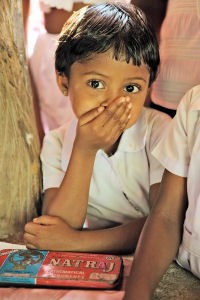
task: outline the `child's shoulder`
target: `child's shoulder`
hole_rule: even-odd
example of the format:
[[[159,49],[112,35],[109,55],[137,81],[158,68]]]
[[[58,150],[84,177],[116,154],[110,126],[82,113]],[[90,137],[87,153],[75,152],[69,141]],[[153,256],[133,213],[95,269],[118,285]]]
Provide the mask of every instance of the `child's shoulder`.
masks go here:
[[[179,106],[178,105],[178,110],[179,110],[183,109],[188,112],[192,110],[200,110],[200,85],[196,85],[185,93],[185,94],[181,100]]]
[[[156,122],[169,122],[171,121],[171,117],[167,114],[159,111],[155,109],[147,107],[144,107],[143,110],[143,114],[146,119],[147,123],[150,124]]]
[[[70,133],[72,125],[72,123],[68,122],[61,126],[53,130],[52,130],[45,134],[44,141],[45,142],[58,143],[62,145],[64,140],[65,136]]]
[[[144,117],[146,121],[147,133],[147,139],[151,140],[153,143],[153,145],[155,141],[158,141],[165,131],[169,126],[172,120],[170,116],[164,113],[154,109],[148,107],[144,107],[143,112]]]
[[[68,126],[67,128],[66,124],[63,125],[55,129],[51,130],[45,134],[45,139],[57,138],[58,139],[62,140],[64,137],[66,130],[67,132]]]

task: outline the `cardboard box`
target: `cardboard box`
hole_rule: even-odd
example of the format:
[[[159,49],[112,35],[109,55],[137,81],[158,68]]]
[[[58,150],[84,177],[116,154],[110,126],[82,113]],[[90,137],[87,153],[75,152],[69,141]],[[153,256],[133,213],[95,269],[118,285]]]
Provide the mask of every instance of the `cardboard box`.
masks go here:
[[[70,252],[49,251],[14,249],[6,249],[0,251],[0,285],[18,285],[45,286],[86,288],[101,289],[111,289],[116,287],[120,284],[123,270],[123,263],[121,257],[116,255]]]

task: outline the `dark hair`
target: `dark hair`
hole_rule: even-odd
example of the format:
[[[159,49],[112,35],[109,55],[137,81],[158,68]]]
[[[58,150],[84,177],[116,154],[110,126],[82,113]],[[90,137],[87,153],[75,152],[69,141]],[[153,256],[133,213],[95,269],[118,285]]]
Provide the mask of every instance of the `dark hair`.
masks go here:
[[[103,53],[110,49],[113,49],[113,57],[117,60],[125,58],[127,63],[129,63],[131,59],[133,64],[139,66],[143,63],[147,65],[150,73],[150,78],[149,87],[154,80],[155,80],[159,63],[160,62],[157,38],[152,26],[147,20],[145,15],[142,10],[132,4],[114,3],[108,2],[84,7],[73,14],[64,25],[59,38],[57,49],[55,55],[55,67],[58,72],[68,77],[70,76],[70,68],[73,63],[77,61],[81,62],[92,57],[94,54]]]

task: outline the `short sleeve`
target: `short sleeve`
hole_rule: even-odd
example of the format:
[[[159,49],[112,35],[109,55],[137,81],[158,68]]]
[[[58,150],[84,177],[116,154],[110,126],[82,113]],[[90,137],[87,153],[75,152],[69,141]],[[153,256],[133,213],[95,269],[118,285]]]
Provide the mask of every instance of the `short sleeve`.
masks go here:
[[[186,104],[186,98],[183,98],[182,101],[177,110],[176,116],[173,119],[168,129],[159,144],[155,148],[152,153],[160,162],[163,166],[171,172],[179,176],[187,177],[188,167],[190,157],[188,149],[187,128],[187,114],[186,107],[185,102]]]
[[[47,134],[44,139],[41,154],[42,169],[43,177],[43,189],[44,191],[49,188],[54,188],[59,187],[62,181],[65,174],[61,167],[61,157],[63,138],[62,133],[58,131],[52,131]]]
[[[167,130],[171,122],[171,117],[168,116],[168,115],[152,109],[148,115],[148,132],[147,149],[149,162],[150,176],[150,186],[161,181],[164,170],[164,168],[160,162],[152,155],[152,150],[155,148],[162,138],[163,135]]]

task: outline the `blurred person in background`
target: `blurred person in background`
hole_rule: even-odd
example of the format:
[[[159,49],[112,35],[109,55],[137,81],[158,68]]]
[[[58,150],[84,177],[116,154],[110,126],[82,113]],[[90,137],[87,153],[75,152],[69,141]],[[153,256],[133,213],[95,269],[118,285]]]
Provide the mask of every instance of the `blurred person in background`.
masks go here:
[[[159,38],[161,25],[165,16],[167,4],[167,0],[148,0],[150,1],[142,0],[131,0],[131,3],[137,6],[144,11],[147,17],[153,26],[156,32],[157,36],[158,40]]]
[[[199,73],[200,65],[200,0],[186,0],[182,1],[178,0],[168,0],[166,15],[161,27],[160,36],[160,60],[161,58],[160,70],[158,76],[151,89],[151,107],[167,113],[172,117],[175,115],[178,104],[185,93],[191,88],[200,83],[200,71]]]
[[[162,23],[166,14],[167,0],[148,0],[150,1],[142,0],[131,0],[131,3],[137,6],[144,11],[147,17],[153,26],[157,36],[158,41],[160,41],[160,31]],[[150,98],[150,93],[151,89],[149,89],[149,92],[146,99],[145,104],[146,106],[150,106],[150,102],[151,102]]]

